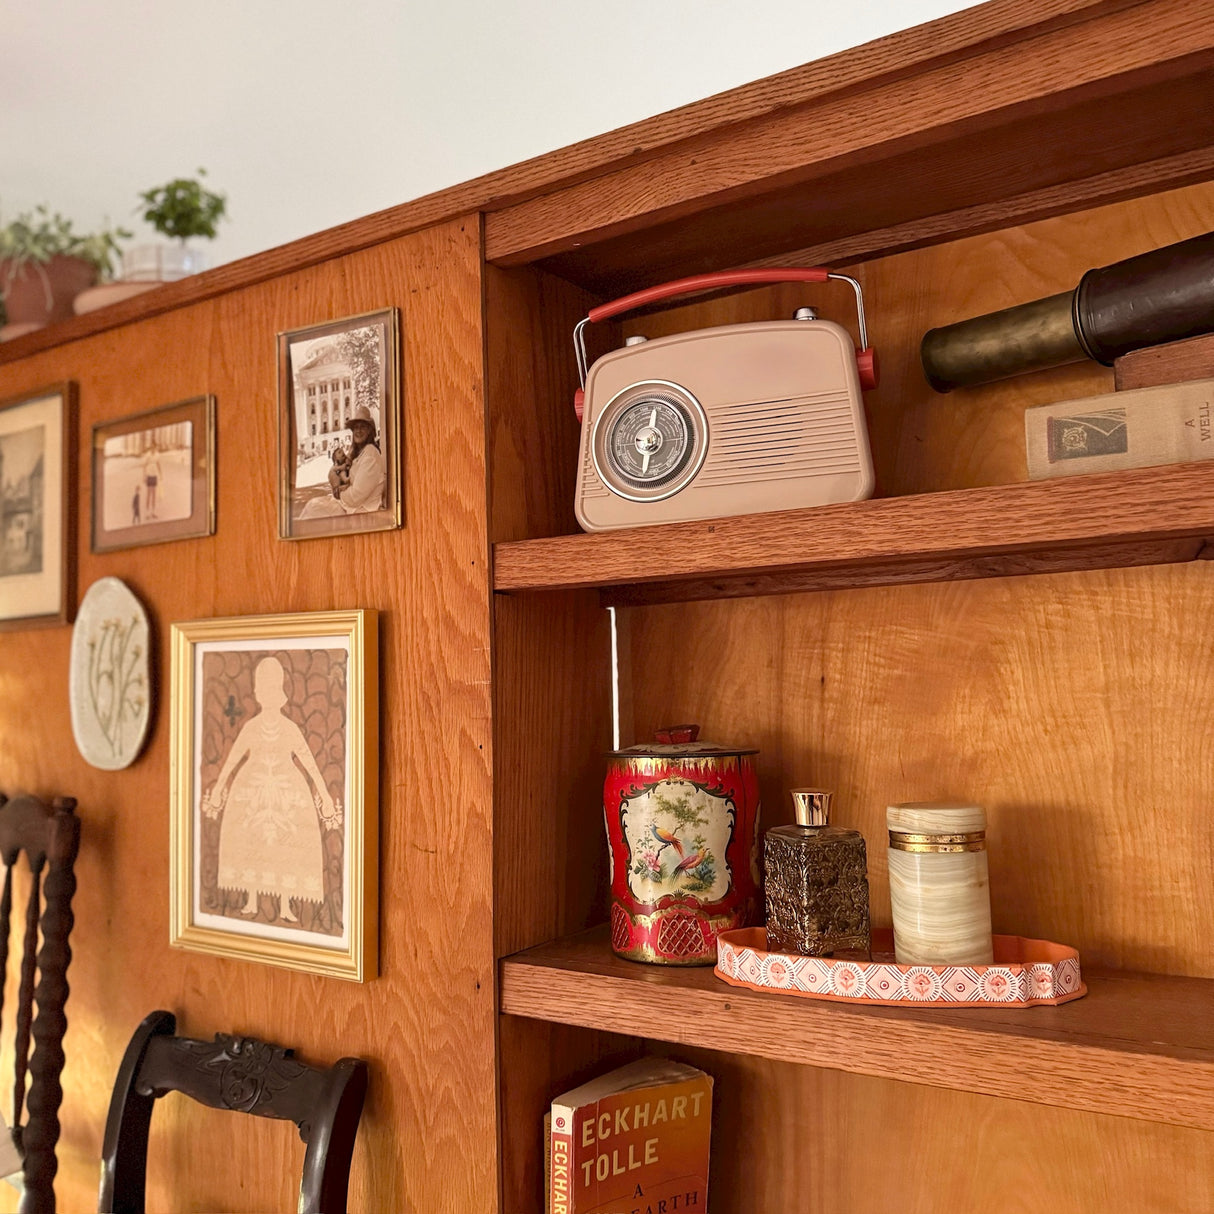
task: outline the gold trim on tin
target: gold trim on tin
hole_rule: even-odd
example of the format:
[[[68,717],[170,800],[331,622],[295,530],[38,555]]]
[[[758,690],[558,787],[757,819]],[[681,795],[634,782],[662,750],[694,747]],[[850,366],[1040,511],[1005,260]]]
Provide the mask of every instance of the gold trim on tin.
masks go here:
[[[896,850],[918,853],[941,853],[974,852],[986,850],[985,831],[962,833],[934,833],[900,832],[889,830],[889,846]]]

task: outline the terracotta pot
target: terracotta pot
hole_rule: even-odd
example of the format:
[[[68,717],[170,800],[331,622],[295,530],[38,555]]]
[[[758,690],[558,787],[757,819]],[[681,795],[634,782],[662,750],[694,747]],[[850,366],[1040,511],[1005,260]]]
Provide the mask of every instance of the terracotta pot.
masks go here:
[[[757,842],[759,791],[751,749],[698,742],[695,725],[659,731],[657,744],[636,746],[612,753],[604,790],[604,806],[612,869],[611,935],[613,951],[629,959],[669,965],[710,965],[716,963],[716,934],[756,922],[758,885]]]
[[[75,296],[95,282],[98,272],[93,264],[82,259],[57,255],[45,263],[25,261],[14,272],[10,261],[0,261],[0,290],[3,294],[9,325],[32,324],[43,326],[69,319],[73,314],[73,303]]]

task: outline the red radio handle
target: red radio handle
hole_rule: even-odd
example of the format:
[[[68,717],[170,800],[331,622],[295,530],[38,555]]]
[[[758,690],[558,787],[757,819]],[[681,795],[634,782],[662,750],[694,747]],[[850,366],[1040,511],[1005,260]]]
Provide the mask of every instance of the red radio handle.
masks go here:
[[[636,292],[588,310],[588,319],[593,322],[609,319],[635,308],[688,293],[721,287],[789,282],[827,282],[830,271],[824,267],[781,269],[741,269],[690,276]]]
[[[590,309],[585,319],[575,329],[574,338],[578,359],[579,376],[584,384],[588,368],[582,331],[585,324],[613,318],[639,307],[683,295],[715,288],[796,282],[825,283],[833,277],[850,282],[856,292],[862,347],[857,352],[857,363],[861,387],[866,390],[876,387],[878,376],[875,352],[866,343],[866,332],[860,286],[855,280],[824,267],[801,267],[797,268],[751,268],[708,273],[683,278],[638,291]],[[583,413],[584,391],[579,389],[575,397],[575,409],[580,422]]]

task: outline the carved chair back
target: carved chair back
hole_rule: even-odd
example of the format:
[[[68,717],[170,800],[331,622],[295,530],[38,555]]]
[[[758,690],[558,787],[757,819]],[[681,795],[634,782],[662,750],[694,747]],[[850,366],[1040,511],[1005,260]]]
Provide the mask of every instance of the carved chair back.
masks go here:
[[[73,923],[71,904],[75,889],[74,865],[79,846],[80,826],[73,798],[57,798],[49,805],[35,797],[22,795],[7,800],[0,794],[0,856],[5,868],[0,904],[0,1021],[3,1015],[4,981],[8,971],[13,892],[13,871],[24,852],[30,872],[30,891],[24,918],[16,1016],[15,1068],[11,1122],[15,1144],[23,1158],[21,1214],[53,1214],[55,1207],[53,1183],[57,1168],[56,1148],[60,1130],[58,1114],[62,1101],[60,1077],[64,1061],[62,1043],[66,1028],[65,1005],[68,993],[66,973],[70,958],[69,936]]]
[[[344,1057],[326,1070],[307,1066],[293,1058],[293,1051],[250,1038],[216,1034],[212,1042],[174,1036],[176,1019],[167,1011],[155,1011],[143,1020],[129,1044],[116,1079],[105,1130],[99,1208],[100,1214],[144,1214],[148,1134],[154,1100],[175,1090],[207,1106],[295,1122],[306,1148],[298,1207],[299,1214],[341,1214],[346,1208],[350,1162],[367,1087],[367,1063]]]

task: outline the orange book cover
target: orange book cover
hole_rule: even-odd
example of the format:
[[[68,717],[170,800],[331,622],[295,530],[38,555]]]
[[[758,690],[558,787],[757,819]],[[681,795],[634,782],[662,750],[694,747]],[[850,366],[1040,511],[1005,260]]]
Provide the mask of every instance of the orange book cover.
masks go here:
[[[643,1059],[602,1076],[556,1098],[551,1105],[551,1130],[548,1166],[548,1208],[551,1214],[707,1214],[707,1201],[713,1077],[689,1065],[663,1059]]]

